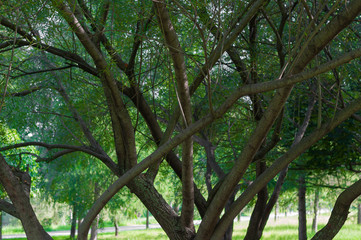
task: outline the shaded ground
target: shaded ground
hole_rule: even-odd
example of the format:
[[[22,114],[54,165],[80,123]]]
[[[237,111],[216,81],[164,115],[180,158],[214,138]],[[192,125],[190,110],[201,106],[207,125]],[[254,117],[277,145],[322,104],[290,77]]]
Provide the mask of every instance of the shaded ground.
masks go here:
[[[118,231],[125,231],[138,230],[142,230],[146,229],[145,225],[137,225],[135,226],[122,226],[118,227]],[[55,231],[47,232],[52,236],[66,236],[70,235],[70,231],[68,230],[64,230],[66,231]],[[26,238],[26,235],[24,234],[12,234],[10,235],[3,235],[3,239],[22,238]],[[107,227],[105,228],[99,229],[99,233],[102,233],[115,232],[115,231],[114,227]],[[153,229],[156,228],[160,228],[160,225],[158,224],[151,224],[150,223],[149,228]]]
[[[118,231],[124,231],[141,230],[145,230],[147,226],[143,225],[135,225],[133,226],[120,226],[118,227]],[[64,230],[62,231],[53,231],[47,232],[52,236],[69,236],[70,234],[70,230]],[[9,234],[5,235],[2,235],[3,239],[23,238],[27,238],[25,234]],[[115,232],[115,228],[113,227],[105,227],[107,228],[102,228],[98,230],[98,233],[110,233]],[[149,228],[152,229],[156,229],[161,228],[159,224],[149,224]],[[195,225],[200,223],[199,219],[194,221]],[[249,217],[242,217],[243,220],[248,221]]]

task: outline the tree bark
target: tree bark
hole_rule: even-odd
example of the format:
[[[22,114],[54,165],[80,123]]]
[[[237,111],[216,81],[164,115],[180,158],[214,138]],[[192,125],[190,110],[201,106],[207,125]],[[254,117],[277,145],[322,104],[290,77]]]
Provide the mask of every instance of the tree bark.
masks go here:
[[[219,191],[210,205],[212,212],[207,211],[199,228],[196,239],[209,239],[211,236],[215,238],[224,232],[228,224],[230,224],[245,204],[243,201],[254,196],[254,192],[257,192],[255,188],[251,190],[250,187],[244,192],[234,204],[235,208],[224,215],[216,227],[216,220],[219,216],[221,209],[218,207],[221,205],[223,198],[229,194],[229,188],[238,181],[244,172],[245,164],[247,167],[249,163],[269,130],[270,126],[279,113],[279,109],[283,106],[287,99],[293,87],[287,87],[277,91],[277,93],[271,102],[259,124],[253,133],[252,137],[249,139],[247,147],[243,151],[235,166],[228,175],[226,180],[227,186],[222,185],[221,188],[224,191]],[[360,1],[355,0],[350,2],[343,10],[312,38],[299,55],[297,60],[294,64],[291,74],[296,74],[301,72],[306,66],[337,34],[354,21],[361,11],[361,5]],[[257,186],[255,182],[259,182],[258,191],[267,184],[266,179],[257,180],[251,185]],[[275,176],[272,172],[277,168],[274,164],[269,170],[262,175],[265,177],[269,174]],[[322,130],[330,131],[331,124]],[[295,148],[302,149],[301,144],[297,144]],[[280,167],[287,167],[283,163]],[[285,160],[291,156],[285,156]],[[306,142],[304,145],[308,145]],[[280,171],[279,169],[276,174]],[[282,156],[279,160],[283,158]]]
[[[229,224],[231,224],[237,215],[253,198],[264,186],[289,164],[315,143],[357,111],[361,110],[361,98],[358,98],[347,106],[347,107],[335,114],[333,118],[323,124],[320,128],[315,130],[297,144],[290,148],[287,153],[276,159],[268,169],[259,177],[249,185],[249,186],[233,204],[228,212],[224,214],[218,223],[212,237],[214,239],[220,238],[224,233]]]
[[[132,181],[127,185],[132,192],[140,199],[145,206],[152,214],[156,218],[158,222],[166,233],[169,239],[176,240],[186,240],[194,238],[194,233],[193,229],[188,228],[183,225],[181,220],[177,213],[172,209],[154,187],[152,182],[148,181],[145,177],[141,175]]]
[[[361,203],[358,203],[357,208],[358,208],[357,219],[357,224],[361,225]]]
[[[312,230],[313,232],[317,232],[318,219],[319,205],[319,196],[320,192],[319,188],[316,188],[315,192],[314,207],[314,216],[312,224]]]
[[[228,228],[225,233],[223,237],[223,240],[232,240],[234,224],[233,222]],[[239,190],[238,187],[233,193],[229,200],[228,201],[225,207],[225,212],[227,212],[229,208],[232,204],[234,202],[235,196]]]
[[[90,240],[97,240],[98,228],[99,221],[100,215],[98,214],[94,220],[91,227],[91,233]],[[95,182],[94,187],[94,200],[95,202],[98,198],[100,194],[100,190],[99,186],[97,182]]]
[[[260,231],[260,227],[266,206],[267,205],[268,195],[267,187],[264,187],[257,195],[257,201],[251,216],[246,235],[244,239],[247,240],[256,240],[260,239],[262,235],[262,231]],[[264,160],[261,160],[257,162],[256,170],[257,174],[257,177],[263,173],[265,171],[266,167]]]
[[[307,240],[307,233],[306,214],[306,193],[305,176],[303,175],[302,174],[299,178],[298,198],[298,217],[299,221],[298,232],[299,240]]]
[[[2,155],[0,153],[0,181],[11,200],[16,210],[19,215],[21,221],[25,232],[28,239],[43,239],[45,240],[52,239],[48,233],[47,234],[38,220],[32,207],[30,203],[29,196],[25,193],[23,185],[30,184],[22,181],[17,177],[14,174]]]
[[[20,217],[13,204],[10,203],[4,200],[0,199],[0,211],[2,211],[16,218],[20,219]]]
[[[266,225],[272,210],[275,205],[278,204],[278,200],[281,190],[282,187],[286,178],[288,170],[288,166],[286,166],[280,173],[275,187],[265,209],[259,229],[261,236]],[[293,142],[291,146],[292,147],[301,141],[304,135],[309,124],[310,119],[312,114],[312,112],[315,102],[316,102],[314,98],[310,97],[306,113],[302,124],[299,128]],[[276,213],[276,208],[275,211]],[[275,217],[276,219],[276,214]]]
[[[359,180],[353,184],[342,192],[337,199],[335,204],[328,222],[325,227],[320,230],[320,231],[316,233],[312,240],[329,240],[333,239],[342,227],[347,219],[349,213],[349,209],[351,204],[355,199],[361,195],[361,180]]]
[[[190,95],[189,86],[183,52],[179,41],[164,1],[153,1],[161,29],[169,50],[174,66],[175,75],[177,84],[177,91],[179,98],[179,106],[183,117],[184,129],[192,123],[192,116]],[[181,218],[183,223],[186,227],[194,230],[193,220],[194,214],[194,197],[193,174],[193,141],[190,136],[182,145],[182,194],[183,200],[181,214]]]
[[[146,229],[149,229],[149,211],[147,208],[146,213]]]
[[[72,217],[71,226],[70,237],[71,239],[75,239],[76,226],[77,220],[77,208],[75,202],[73,205]]]
[[[97,216],[94,220],[91,227],[91,233],[90,240],[97,240],[98,228],[99,220],[100,216],[98,214]]]

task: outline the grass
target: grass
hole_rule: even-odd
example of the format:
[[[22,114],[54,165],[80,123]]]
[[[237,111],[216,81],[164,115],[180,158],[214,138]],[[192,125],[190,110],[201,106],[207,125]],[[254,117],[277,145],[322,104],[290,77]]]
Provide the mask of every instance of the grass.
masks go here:
[[[278,219],[276,222],[272,219],[270,219],[268,225],[265,229],[263,235],[262,240],[298,240],[298,235],[297,216],[293,217],[290,217]],[[99,240],[145,240],[154,239],[165,240],[169,238],[166,235],[163,230],[159,229],[150,229],[146,230],[135,230],[131,231],[119,232],[119,236],[115,237],[113,233],[107,233],[99,234],[98,237]],[[361,233],[361,226],[352,223],[348,221],[334,239],[337,240],[359,240]],[[234,229],[233,240],[240,240],[244,239],[244,238],[248,224],[249,223],[245,221],[240,223],[236,223]],[[322,216],[320,220],[319,229],[323,227],[327,221],[327,216]],[[67,240],[70,238],[64,237],[54,237],[54,240]],[[310,232],[311,227],[310,224],[308,226],[309,231],[308,234],[309,239],[315,234]],[[312,222],[312,220],[308,218],[308,223]],[[23,240],[26,238],[18,238],[18,240]]]
[[[19,225],[15,226],[7,226],[3,227],[2,232],[4,235],[15,234],[24,234],[24,231],[19,221]],[[146,219],[144,218],[139,218],[137,219],[128,219],[124,222],[120,222],[119,221],[118,226],[128,226],[141,225],[145,225],[146,223]],[[52,225],[50,226],[44,226],[44,229],[49,232],[52,231],[60,231],[69,230],[71,227],[71,225]],[[102,224],[101,228],[110,227],[114,227],[113,222],[109,221],[104,221]],[[149,219],[150,224],[157,223],[153,216],[152,215]]]

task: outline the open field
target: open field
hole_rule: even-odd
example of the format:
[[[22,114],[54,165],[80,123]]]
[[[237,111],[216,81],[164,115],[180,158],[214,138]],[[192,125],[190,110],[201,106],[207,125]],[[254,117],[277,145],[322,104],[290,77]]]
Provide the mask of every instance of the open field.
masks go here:
[[[264,232],[262,239],[265,240],[294,240],[298,239],[298,235],[297,216],[292,216],[290,217],[284,217],[280,218],[276,221],[272,218],[269,223]],[[119,232],[119,236],[115,237],[113,233],[109,233],[99,234],[98,239],[107,240],[117,239],[128,240],[144,240],[155,239],[164,240],[168,239],[165,233],[160,229],[150,229],[146,230],[138,230]],[[339,233],[334,239],[337,240],[359,240],[361,233],[361,226],[352,223],[348,221],[343,228]],[[233,238],[235,240],[243,240],[248,225],[248,221],[244,221],[235,223]],[[320,228],[326,224],[328,217],[326,216],[320,216],[319,227]],[[308,237],[310,238],[314,235],[310,232],[312,219],[308,218]],[[68,237],[54,237],[55,240],[68,240]],[[22,240],[25,238],[17,238],[17,240]]]

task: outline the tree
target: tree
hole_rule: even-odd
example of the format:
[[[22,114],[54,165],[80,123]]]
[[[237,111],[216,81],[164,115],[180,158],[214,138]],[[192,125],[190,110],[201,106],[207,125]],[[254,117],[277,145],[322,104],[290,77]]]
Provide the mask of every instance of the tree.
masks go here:
[[[311,88],[293,90],[301,82],[316,82],[315,77],[341,66],[361,56],[361,50],[350,43],[346,49],[340,48],[345,39],[336,37],[341,33],[350,35],[354,44],[357,36],[353,31],[361,10],[361,1],[354,0],[345,5],[341,0],[322,4],[276,1],[256,0],[247,2],[185,1],[122,2],[104,1],[53,1],[28,2],[20,6],[16,2],[8,1],[0,7],[5,14],[0,17],[2,58],[7,60],[1,70],[7,81],[3,93],[5,104],[1,114],[8,123],[22,134],[24,142],[1,147],[2,152],[29,146],[38,146],[40,153],[36,161],[50,162],[74,152],[81,152],[100,161],[118,178],[100,196],[88,211],[79,228],[78,239],[86,239],[91,224],[104,206],[122,187],[127,186],[140,200],[158,221],[170,239],[221,239],[242,209],[257,195],[254,221],[265,225],[283,182],[279,182],[274,195],[268,201],[267,184],[293,161],[341,123],[351,117],[358,118],[357,112],[361,110],[361,99],[356,89],[346,88],[340,109],[326,120],[322,119],[320,126],[294,138],[291,145],[271,163],[267,155],[276,148],[287,112],[291,109],[288,101],[295,96],[307,96]],[[163,158],[180,179],[182,190],[182,206],[180,215],[176,212],[155,187]],[[205,140],[206,166],[210,179],[205,182],[198,181],[194,174],[203,171],[193,168],[202,161],[196,151],[201,152],[194,143],[196,138]],[[211,153],[217,138],[201,132],[214,132],[213,136],[229,136],[229,146],[217,148],[218,155]],[[231,134],[231,127],[217,127],[226,121],[226,115],[233,119],[229,126],[243,127],[242,134]],[[193,225],[195,205],[202,219],[197,233]],[[340,83],[340,87],[359,80],[357,74],[348,74],[346,82]],[[254,179],[233,202],[235,192],[247,183],[248,178]],[[329,59],[324,57],[323,51],[328,46],[336,46]],[[333,97],[328,108],[338,109],[338,99]],[[346,197],[347,204],[361,193],[353,190],[353,195]],[[32,224],[27,217],[20,214],[23,225]],[[22,197],[12,200],[16,210],[20,213],[18,201]],[[11,172],[4,171],[2,176],[11,178]],[[7,187],[16,182],[2,183],[9,194]],[[256,169],[256,176],[248,175],[251,169]],[[204,195],[206,186],[210,192]],[[252,238],[260,238],[261,232]],[[242,142],[233,142],[241,137]],[[8,164],[2,159],[3,167]]]

